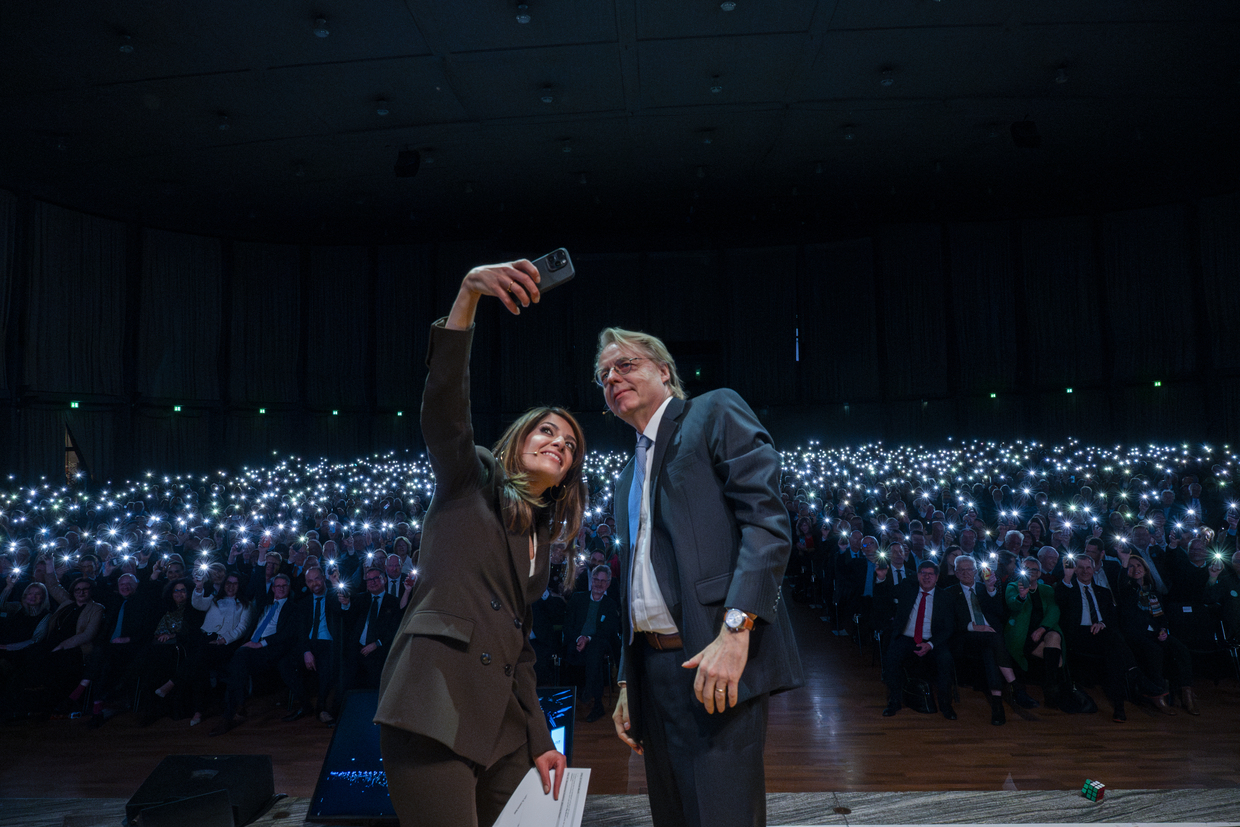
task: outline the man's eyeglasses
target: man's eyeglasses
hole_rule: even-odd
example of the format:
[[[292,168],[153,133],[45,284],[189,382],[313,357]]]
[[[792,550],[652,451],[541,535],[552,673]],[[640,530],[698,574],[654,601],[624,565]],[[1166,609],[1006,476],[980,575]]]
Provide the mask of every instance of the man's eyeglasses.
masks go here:
[[[643,357],[632,357],[634,358],[625,359],[618,361],[611,366],[606,368],[600,368],[594,376],[594,380],[598,385],[603,386],[613,370],[619,375],[623,376],[627,375],[634,369],[635,363],[643,360]]]

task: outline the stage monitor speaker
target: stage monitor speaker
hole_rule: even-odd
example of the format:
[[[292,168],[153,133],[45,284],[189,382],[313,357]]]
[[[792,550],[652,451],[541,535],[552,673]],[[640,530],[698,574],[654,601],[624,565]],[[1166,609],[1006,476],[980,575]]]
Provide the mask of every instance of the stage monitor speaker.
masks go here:
[[[346,695],[306,816],[306,822],[335,825],[397,825],[397,819],[389,794],[381,756],[379,726],[373,722],[378,702],[378,692],[371,690],[353,690]],[[538,695],[555,747],[567,756],[571,767],[576,690],[572,687],[538,687]]]
[[[237,827],[227,790],[217,790],[203,795],[179,799],[170,803],[152,806],[142,810],[137,816],[136,827]]]
[[[202,797],[204,807],[209,805],[207,795],[223,791],[227,796],[232,823],[240,827],[252,821],[264,811],[275,798],[272,764],[270,755],[174,755],[166,757],[143,783],[126,805],[126,815],[129,823],[134,824],[141,813],[151,808],[175,804],[184,800]],[[203,820],[188,813],[188,820],[165,820],[158,823],[164,827],[204,824]],[[165,814],[170,818],[178,818],[179,810]]]

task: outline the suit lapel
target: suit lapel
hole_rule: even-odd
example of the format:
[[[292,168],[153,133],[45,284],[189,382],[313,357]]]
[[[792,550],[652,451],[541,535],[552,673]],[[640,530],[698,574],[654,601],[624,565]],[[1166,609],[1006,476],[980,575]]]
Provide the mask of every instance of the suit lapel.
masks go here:
[[[660,511],[659,484],[662,469],[669,447],[680,427],[680,421],[687,408],[685,400],[673,396],[665,409],[656,437],[649,469],[649,477],[651,481],[651,561],[664,601],[679,626],[680,622],[678,607],[681,600],[678,569],[674,557],[674,551],[669,544],[660,542],[658,526],[662,523]]]

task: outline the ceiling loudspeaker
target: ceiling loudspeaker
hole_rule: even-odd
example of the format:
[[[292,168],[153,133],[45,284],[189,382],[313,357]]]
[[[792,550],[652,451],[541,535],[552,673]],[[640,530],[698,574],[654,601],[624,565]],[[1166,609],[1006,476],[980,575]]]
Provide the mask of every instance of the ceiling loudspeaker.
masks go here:
[[[1035,122],[1027,120],[1011,123],[1011,135],[1015,146],[1025,148],[1038,148],[1042,143]]]
[[[397,178],[410,178],[416,176],[420,165],[421,158],[419,152],[415,150],[403,150],[398,153],[398,157],[394,167],[394,173]]]

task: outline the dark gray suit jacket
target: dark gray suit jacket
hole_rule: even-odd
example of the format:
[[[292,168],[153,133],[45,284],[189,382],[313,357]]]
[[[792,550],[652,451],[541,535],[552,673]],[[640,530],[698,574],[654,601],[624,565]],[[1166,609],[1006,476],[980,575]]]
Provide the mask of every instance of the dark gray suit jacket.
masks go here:
[[[684,640],[686,658],[703,650],[719,634],[726,608],[737,608],[759,616],[750,638],[749,659],[739,684],[739,701],[802,685],[801,665],[785,605],[780,600],[780,587],[791,550],[790,523],[779,493],[780,458],[770,438],[748,405],[734,392],[723,388],[689,400],[671,399],[664,413],[650,459],[651,491],[651,557],[662,595]],[[615,498],[616,522],[622,550],[622,614],[625,648],[621,672],[629,683],[641,683],[633,655],[629,594],[633,554],[628,531],[628,494],[633,480],[632,460],[618,479]],[[629,712],[637,738],[641,737],[640,691],[628,691]]]

